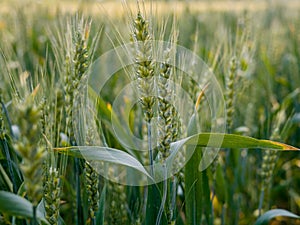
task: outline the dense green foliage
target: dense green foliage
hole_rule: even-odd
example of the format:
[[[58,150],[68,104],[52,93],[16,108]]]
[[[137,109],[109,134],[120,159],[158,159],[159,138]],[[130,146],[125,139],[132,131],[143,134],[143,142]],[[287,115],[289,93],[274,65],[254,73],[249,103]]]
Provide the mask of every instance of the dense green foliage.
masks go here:
[[[254,224],[260,215],[271,209],[286,209],[271,212],[256,224],[266,224],[270,219],[286,222],[283,224],[299,224],[300,204],[300,151],[275,151],[290,148],[275,141],[300,148],[300,32],[299,9],[270,4],[267,8],[249,11],[191,11],[188,7],[179,14],[169,12],[163,15],[142,13],[134,23],[136,8],[124,15],[115,17],[99,7],[99,14],[89,8],[98,6],[80,4],[76,13],[33,2],[27,1],[16,6],[0,8],[0,171],[0,224],[36,224],[47,220],[50,224],[151,224],[157,221],[162,199],[167,198],[160,224],[223,224]],[[227,135],[215,161],[205,171],[199,172],[198,168],[204,146],[216,147],[207,143],[208,133],[196,136],[188,144],[198,145],[192,159],[175,175],[163,182],[146,187],[120,185],[100,176],[89,162],[84,161],[74,145],[101,146],[117,149],[112,151],[112,156],[106,156],[106,149],[88,148],[91,152],[85,159],[94,159],[137,169],[144,174],[152,173],[138,166],[150,160],[141,153],[131,152],[116,138],[108,121],[112,118],[118,122],[118,116],[114,115],[111,105],[118,92],[130,81],[125,71],[118,71],[116,76],[112,77],[103,89],[97,102],[98,111],[95,118],[85,111],[89,126],[82,143],[76,143],[75,136],[82,131],[80,125],[72,124],[73,103],[82,101],[89,68],[99,56],[118,45],[138,41],[139,23],[143,24],[144,33],[148,32],[145,39],[159,39],[169,40],[192,50],[204,60],[214,73],[222,88],[227,107],[226,115]],[[155,104],[153,99],[147,99],[147,93],[141,101],[144,107],[134,106],[130,113],[131,130],[141,137],[149,136],[149,122],[153,116],[149,111]],[[205,132],[209,124],[205,119],[209,118],[208,104],[201,97],[201,90],[185,87],[195,102],[195,112],[189,124],[179,124],[187,127],[189,136],[197,133],[192,125],[198,122]],[[152,64],[138,64],[136,73],[138,78],[153,82],[139,71],[146,67],[152,74]],[[169,80],[168,62],[163,62],[161,66],[160,76]],[[158,117],[166,115],[161,110],[173,112],[168,105],[160,103]],[[163,146],[163,157],[158,159],[165,163],[164,158],[172,147],[169,142]],[[163,118],[170,124],[178,123],[175,113],[172,118]],[[20,203],[17,208],[5,207],[5,201],[15,205],[19,199]],[[145,107],[150,115],[144,120],[143,111]],[[143,81],[139,80],[139,89],[145,90]],[[170,131],[166,129],[165,134],[161,139],[166,140]],[[276,213],[292,217],[275,218]],[[275,142],[261,141],[257,139],[270,140]],[[161,150],[154,149],[158,155]],[[188,85],[186,80],[182,85]],[[215,134],[217,140],[220,134]]]

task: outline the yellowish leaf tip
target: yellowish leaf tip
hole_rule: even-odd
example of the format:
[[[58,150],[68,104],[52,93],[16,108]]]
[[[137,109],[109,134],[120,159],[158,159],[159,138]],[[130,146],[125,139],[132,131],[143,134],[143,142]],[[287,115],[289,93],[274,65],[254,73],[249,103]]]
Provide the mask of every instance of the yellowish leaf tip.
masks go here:
[[[203,97],[207,88],[208,88],[209,84],[208,82],[201,91],[198,96],[195,106],[195,111],[197,111],[200,104],[201,100]]]

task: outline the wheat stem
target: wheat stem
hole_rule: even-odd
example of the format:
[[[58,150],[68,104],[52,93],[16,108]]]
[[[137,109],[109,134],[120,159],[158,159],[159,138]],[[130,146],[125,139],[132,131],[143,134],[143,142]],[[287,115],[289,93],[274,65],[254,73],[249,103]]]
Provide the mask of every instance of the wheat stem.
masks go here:
[[[153,161],[153,155],[152,144],[152,140],[151,136],[152,138],[151,129],[151,123],[147,123],[148,137],[148,146],[150,166],[150,174],[153,178],[154,174]]]
[[[168,189],[167,191],[168,187],[167,170],[166,162],[164,162],[162,167],[164,174],[163,185],[163,189],[162,193],[163,193],[161,204],[158,214],[156,222],[156,225],[160,225],[161,223],[162,216],[163,214],[166,201],[167,197]]]

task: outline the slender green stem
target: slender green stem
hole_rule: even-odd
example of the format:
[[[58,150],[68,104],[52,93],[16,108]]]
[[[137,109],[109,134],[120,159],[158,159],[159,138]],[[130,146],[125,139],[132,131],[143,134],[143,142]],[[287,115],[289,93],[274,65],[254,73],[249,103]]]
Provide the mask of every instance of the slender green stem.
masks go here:
[[[203,200],[204,202],[203,178],[202,173],[199,172],[198,169],[200,162],[202,158],[202,149],[197,146],[194,150],[192,146],[187,146],[187,152],[193,152],[189,160],[185,166],[184,174],[185,180],[185,201],[186,219],[186,223],[190,225],[196,225],[199,223],[196,221],[202,221],[202,214],[204,207]],[[198,132],[197,124],[198,122],[196,113],[194,113],[189,123],[188,128],[188,136],[195,134]]]
[[[32,207],[33,211],[33,214],[32,223],[30,224],[34,225],[38,225],[36,218],[36,207],[37,209],[36,205],[33,205],[33,209]]]
[[[75,158],[75,177],[76,195],[76,209],[77,217],[76,224],[79,225],[83,224],[83,214],[81,204],[81,194],[80,181],[80,177],[79,159],[77,158]]]
[[[151,123],[149,122],[147,123],[148,135],[148,146],[150,166],[150,174],[153,178],[154,174],[153,161],[153,156],[152,141],[151,125]]]
[[[176,215],[175,209],[176,211],[176,204],[177,188],[177,180],[176,176],[172,176],[171,179],[171,188],[170,193],[171,193],[170,210],[170,220],[172,225],[175,222],[176,218],[175,213]]]
[[[226,219],[225,220],[226,216],[226,208],[224,204],[222,205],[221,220],[221,225],[225,225]]]
[[[213,225],[214,217],[214,206],[215,205],[211,204],[211,222]],[[216,189],[212,188],[211,195],[212,195],[211,200],[211,202],[213,202],[216,196],[215,190]],[[214,182],[213,187],[215,187],[215,180],[214,179],[213,184]]]
[[[95,216],[94,218],[91,218],[91,225],[97,225]]]
[[[168,184],[167,173],[167,169],[166,162],[163,162],[163,170],[164,174],[163,187],[163,194],[160,208],[158,214],[156,222],[156,225],[160,225],[162,216],[164,211],[164,207],[166,202],[168,189]]]
[[[264,197],[264,190],[261,190],[259,201],[259,216],[261,216],[262,212],[263,203]]]

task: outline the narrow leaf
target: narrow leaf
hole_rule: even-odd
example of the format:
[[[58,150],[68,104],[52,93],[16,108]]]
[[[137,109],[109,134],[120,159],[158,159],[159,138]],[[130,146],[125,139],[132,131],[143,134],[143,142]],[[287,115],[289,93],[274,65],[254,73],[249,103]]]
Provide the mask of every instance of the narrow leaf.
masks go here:
[[[199,146],[195,148],[194,152],[192,146],[188,146],[187,151],[192,151],[193,153],[190,159],[185,166],[185,171],[184,169],[185,177],[185,187],[186,189],[185,200],[186,220],[187,224],[194,225],[199,224],[202,219],[203,205],[203,195],[202,174],[198,170],[198,166],[201,160],[202,156],[202,150]],[[196,115],[194,113],[189,121],[188,130],[188,135],[193,135],[198,133],[197,124],[198,124]]]
[[[283,217],[287,217],[296,219],[300,219],[300,216],[297,215],[290,212],[286,210],[280,209],[275,209],[273,210],[267,211],[266,213],[259,217],[255,224],[256,225],[268,225],[271,220],[275,218],[280,216]]]
[[[0,191],[0,212],[10,215],[19,217],[28,218],[32,218],[33,216],[33,207],[32,203],[27,200],[26,199],[12,193],[4,191]],[[47,220],[45,218],[42,212],[40,212],[37,208],[37,212],[36,215],[38,220],[42,221],[47,224],[49,224]]]
[[[264,148],[278,150],[299,150],[299,149],[289,145],[274,141],[256,139],[251,137],[240,135],[233,134],[215,133],[202,133],[188,137],[185,144],[197,145],[200,146],[204,147],[227,148]]]
[[[167,161],[168,168],[173,163],[175,158],[177,154],[185,145],[203,147],[212,147],[210,148],[205,148],[200,164],[198,169],[201,171],[205,170],[213,161],[217,154],[220,148],[261,148],[280,151],[285,150],[300,150],[297,148],[289,145],[274,141],[266,140],[261,140],[246,136],[232,134],[218,133],[199,133],[180,140],[172,143],[171,144],[171,154]],[[191,151],[195,151],[195,148],[191,148]],[[193,154],[193,152],[187,152],[189,154]]]
[[[100,225],[104,225],[105,210],[105,206],[106,196],[107,188],[106,184],[105,184],[102,190],[99,202],[99,206],[98,210],[96,214],[96,220],[99,224]]]
[[[157,216],[158,215],[161,203],[161,194],[159,189],[159,185],[161,185],[161,183],[159,184],[153,184],[148,186],[148,194],[147,198],[145,223],[145,225],[152,225],[156,224]],[[164,221],[165,218],[163,216],[162,221]],[[161,222],[160,224],[164,224],[164,222]]]
[[[66,153],[71,156],[79,158],[83,158],[88,161],[92,161],[94,163],[98,161],[106,162],[124,166],[134,169],[140,172],[150,178],[152,178],[151,177],[140,162],[132,156],[129,154],[123,151],[112,148],[107,147],[93,146],[72,146],[74,147],[61,148],[57,148],[56,150],[62,153]]]

